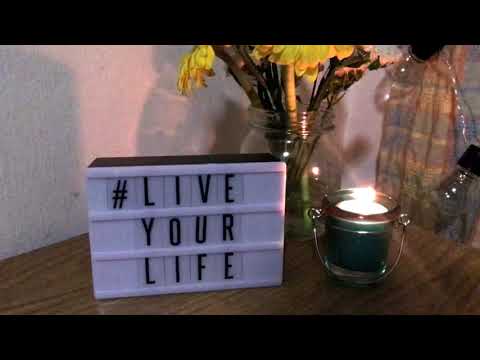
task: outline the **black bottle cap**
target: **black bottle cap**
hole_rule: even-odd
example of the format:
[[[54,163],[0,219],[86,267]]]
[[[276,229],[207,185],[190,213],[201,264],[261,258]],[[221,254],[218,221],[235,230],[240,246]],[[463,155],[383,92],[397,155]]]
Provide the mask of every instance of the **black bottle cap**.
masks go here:
[[[459,160],[458,165],[476,175],[480,177],[480,147],[471,144]]]
[[[425,61],[429,59],[436,54],[440,52],[445,45],[429,44],[431,45],[410,45],[410,53],[417,59],[421,61]]]

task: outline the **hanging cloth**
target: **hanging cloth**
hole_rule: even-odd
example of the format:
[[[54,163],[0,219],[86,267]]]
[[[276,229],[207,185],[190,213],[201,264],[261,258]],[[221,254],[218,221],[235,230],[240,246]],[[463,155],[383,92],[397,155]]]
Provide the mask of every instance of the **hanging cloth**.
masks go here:
[[[436,212],[429,194],[438,186],[442,180],[455,169],[457,161],[471,143],[477,143],[480,114],[480,45],[458,46],[445,46],[439,56],[428,60],[421,69],[405,74],[401,82],[393,79],[385,106],[385,113],[382,138],[377,163],[377,188],[395,197],[418,225],[429,228],[434,227],[437,220]],[[479,195],[480,189],[474,187],[468,203],[465,223],[474,228],[473,235],[469,240],[472,245],[480,247],[480,229],[478,218],[480,206]]]

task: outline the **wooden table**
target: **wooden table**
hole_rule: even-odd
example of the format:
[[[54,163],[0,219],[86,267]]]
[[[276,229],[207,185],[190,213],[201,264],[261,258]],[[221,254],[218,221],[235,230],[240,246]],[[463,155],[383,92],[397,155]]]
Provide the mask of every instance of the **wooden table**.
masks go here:
[[[167,295],[129,299],[97,301],[93,299],[88,236],[84,235],[58,244],[0,262],[0,314],[480,314],[480,251],[469,247],[459,247],[448,241],[440,239],[419,228],[412,227],[409,232],[406,250],[398,268],[384,284],[371,288],[351,288],[342,286],[329,279],[313,252],[311,241],[286,240],[285,259],[285,280],[283,286],[275,288],[264,288],[193,294]]]

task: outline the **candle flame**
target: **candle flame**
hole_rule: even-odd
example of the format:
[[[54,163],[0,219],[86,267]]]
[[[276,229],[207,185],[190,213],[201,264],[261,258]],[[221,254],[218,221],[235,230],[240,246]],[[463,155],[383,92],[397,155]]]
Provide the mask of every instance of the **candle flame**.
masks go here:
[[[367,187],[369,188],[357,188],[353,190],[353,192],[352,196],[356,199],[366,202],[374,202],[376,198],[376,191],[371,187]]]

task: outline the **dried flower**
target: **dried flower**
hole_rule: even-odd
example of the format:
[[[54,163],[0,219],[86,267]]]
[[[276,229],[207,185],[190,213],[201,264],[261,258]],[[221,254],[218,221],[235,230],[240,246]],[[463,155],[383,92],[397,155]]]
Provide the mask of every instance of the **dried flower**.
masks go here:
[[[404,54],[398,45],[364,45],[360,46],[366,51],[371,53],[371,61],[375,61],[378,57],[382,66],[395,63],[399,61],[403,56]]]
[[[198,88],[201,87],[206,87],[205,76],[214,76],[213,66],[215,58],[215,54],[213,48],[209,45],[198,45],[193,48],[191,52],[183,56],[179,66],[179,75],[177,83],[177,87],[180,93],[184,95],[190,94],[192,87],[192,80],[194,86]]]

